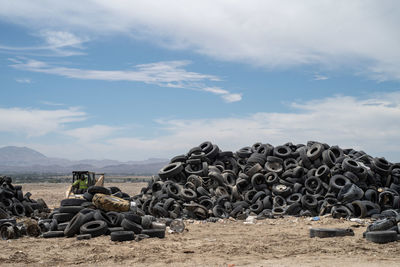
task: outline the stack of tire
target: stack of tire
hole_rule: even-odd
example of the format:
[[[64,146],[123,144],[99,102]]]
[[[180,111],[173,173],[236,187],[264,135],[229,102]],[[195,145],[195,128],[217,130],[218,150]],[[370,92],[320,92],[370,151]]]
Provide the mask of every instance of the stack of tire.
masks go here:
[[[164,223],[157,222],[155,217],[146,215],[137,211],[134,206],[131,209],[130,196],[116,187],[107,188],[98,186],[91,186],[86,193],[82,194],[84,198],[68,199],[61,200],[61,206],[53,211],[49,219],[41,221],[39,224],[42,230],[44,238],[61,237],[72,237],[77,236],[77,240],[88,239],[104,235],[110,235],[112,241],[125,241],[134,240],[139,241],[145,238],[149,238],[153,237],[164,238],[166,227]]]
[[[377,220],[372,223],[368,226],[366,230],[363,234],[363,237],[372,242],[377,243],[386,243],[395,241],[400,240],[400,217],[398,213],[393,210],[387,210],[376,216],[374,216]]]
[[[284,215],[303,216],[313,216],[329,214],[336,218],[345,217],[356,217],[360,218],[373,216],[387,210],[400,211],[400,163],[393,164],[382,158],[372,157],[364,152],[351,149],[346,149],[310,140],[306,145],[288,143],[275,147],[269,144],[257,143],[251,146],[242,148],[235,152],[220,150],[218,146],[209,142],[205,142],[191,149],[187,154],[179,155],[171,159],[170,163],[161,169],[158,174],[139,195],[132,198],[140,212],[156,217],[177,218],[190,218],[204,220],[212,220],[231,217],[244,220],[248,215],[256,215],[258,219],[279,217]]]
[[[22,186],[18,185],[13,185],[10,177],[4,176],[6,177],[0,177],[0,219],[7,219],[14,216],[18,217],[29,216],[33,216],[37,214],[42,212],[49,213],[50,211],[47,206],[43,199],[39,199],[35,200],[31,199],[31,193],[28,192],[24,195],[22,191]]]

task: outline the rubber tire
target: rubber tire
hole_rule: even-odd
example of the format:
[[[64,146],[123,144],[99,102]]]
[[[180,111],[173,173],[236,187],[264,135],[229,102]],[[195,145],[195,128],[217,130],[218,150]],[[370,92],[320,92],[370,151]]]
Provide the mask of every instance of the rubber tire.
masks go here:
[[[126,241],[131,241],[135,239],[135,235],[133,231],[115,231],[110,234],[111,238],[111,241],[117,241],[121,242]]]
[[[84,224],[80,227],[80,234],[91,234],[92,237],[95,237],[103,235],[107,232],[107,223],[103,221],[100,221],[96,220],[94,221],[88,222]]]
[[[64,232],[62,231],[49,231],[42,234],[43,239],[44,238],[51,238],[64,237]]]
[[[89,234],[83,234],[79,235],[75,238],[78,240],[88,240],[92,238],[93,237]]]
[[[59,210],[60,213],[71,213],[76,214],[81,211],[81,210],[85,208],[82,206],[61,206]]]
[[[111,195],[111,191],[107,188],[100,186],[90,186],[87,191],[89,193],[93,195],[100,193],[100,194]]]
[[[143,230],[142,226],[126,219],[124,219],[121,223],[121,225],[125,230],[132,231],[136,234],[140,234]]]
[[[105,211],[113,211],[120,212],[129,211],[130,209],[130,202],[121,198],[104,194],[94,194],[93,200],[92,200],[96,207]]]
[[[79,206],[83,203],[87,201],[86,199],[64,199],[62,200],[60,205],[63,206]]]
[[[397,241],[397,232],[393,231],[376,231],[372,232],[367,232],[366,235],[366,239],[372,242],[381,244],[386,243]]]
[[[85,215],[81,213],[77,213],[71,220],[67,226],[64,231],[64,235],[67,237],[72,237],[78,233],[79,233],[80,228],[84,223],[85,218],[84,217]]]
[[[354,232],[353,230],[349,228],[345,229],[337,228],[311,228],[310,231],[310,236],[311,238],[315,237],[324,238],[330,237],[347,236],[354,236]]]
[[[143,234],[147,235],[151,238],[156,238],[154,237],[160,238],[164,238],[165,236],[165,230],[159,229],[144,229],[141,234]]]
[[[58,223],[61,223],[70,221],[75,215],[76,214],[70,213],[58,213],[53,215],[53,218],[57,220]]]

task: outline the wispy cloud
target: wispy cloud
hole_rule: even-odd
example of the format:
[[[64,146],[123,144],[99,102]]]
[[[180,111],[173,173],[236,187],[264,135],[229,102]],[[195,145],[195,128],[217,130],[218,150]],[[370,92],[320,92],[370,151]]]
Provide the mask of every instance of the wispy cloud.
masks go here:
[[[316,81],[327,80],[329,79],[329,77],[324,75],[318,74],[314,74],[313,79],[314,80]]]
[[[32,82],[31,79],[27,78],[16,78],[15,81],[19,83],[25,83],[30,84]]]
[[[235,93],[230,93],[229,91],[216,87],[210,87],[205,84],[220,81],[219,77],[211,75],[188,71],[183,68],[191,63],[188,61],[169,61],[135,65],[133,69],[121,70],[95,70],[61,67],[50,65],[44,62],[30,59],[26,60],[16,59],[10,59],[13,63],[11,66],[17,69],[28,71],[44,73],[62,76],[69,78],[93,80],[118,81],[123,81],[140,82],[157,85],[161,87],[169,87],[205,91],[221,96],[224,101],[229,102],[241,101],[241,94]]]
[[[351,147],[357,149],[361,149],[374,156],[386,156],[389,160],[400,162],[400,145],[398,141],[400,129],[400,124],[396,123],[400,117],[400,92],[362,98],[358,98],[346,96],[338,96],[303,102],[290,103],[291,112],[262,112],[237,116],[203,119],[158,119],[152,130],[159,133],[156,137],[148,138],[125,132],[123,127],[106,125],[90,125],[83,127],[70,127],[63,131],[59,131],[60,126],[58,121],[59,115],[53,116],[54,128],[59,135],[72,137],[74,141],[62,142],[56,146],[44,143],[30,143],[26,144],[50,155],[61,157],[76,158],[78,154],[80,158],[110,158],[122,160],[144,159],[150,157],[169,157],[187,152],[191,148],[206,140],[214,142],[219,145],[221,149],[235,151],[241,147],[250,145],[256,142],[266,142],[277,145],[291,141],[295,143],[304,143],[310,140],[317,140],[333,145],[337,144],[343,147]],[[20,119],[8,110],[6,114],[10,121],[18,123],[13,129],[18,129],[26,127],[26,121]],[[10,122],[5,123],[0,117],[0,131],[10,131]],[[70,120],[82,119],[86,114],[73,115],[67,115]],[[34,129],[43,129],[42,124],[38,124]],[[35,114],[34,118],[43,118],[43,115]],[[63,110],[68,114],[70,110]],[[55,111],[56,115],[61,111]],[[31,120],[30,116],[27,121]]]
[[[41,136],[62,130],[64,126],[74,122],[78,122],[86,120],[86,113],[75,107],[64,109],[50,110],[26,108],[0,108],[0,132],[11,132],[20,135],[24,135],[30,137]]]
[[[82,44],[90,40],[86,37],[79,37],[72,33],[64,31],[57,31],[43,30],[35,35],[43,40],[43,44],[38,46],[27,46],[23,47],[19,46],[9,46],[0,44],[0,52],[11,52],[19,54],[33,54],[31,53],[36,52],[42,53],[42,55],[51,56],[68,56],[81,55],[85,54],[80,50],[84,49]]]
[[[400,1],[331,0],[323,1],[298,1],[294,0],[278,1],[252,0],[248,1],[208,0],[193,2],[176,0],[164,1],[126,1],[122,0],[86,2],[78,1],[46,1],[46,3],[28,0],[0,2],[0,17],[4,20],[35,29],[40,28],[56,28],[87,33],[94,36],[115,35],[122,34],[174,49],[188,49],[221,60],[240,62],[270,68],[294,68],[300,66],[316,65],[327,70],[339,70],[344,67],[357,73],[361,72],[374,79],[385,80],[400,80],[400,38],[399,31],[400,17],[396,11],[400,8]]]
[[[124,128],[120,127],[115,127],[104,125],[92,125],[94,126],[87,127],[77,128],[65,131],[63,133],[69,136],[73,137],[77,139],[81,142],[94,142],[109,136],[122,129]]]

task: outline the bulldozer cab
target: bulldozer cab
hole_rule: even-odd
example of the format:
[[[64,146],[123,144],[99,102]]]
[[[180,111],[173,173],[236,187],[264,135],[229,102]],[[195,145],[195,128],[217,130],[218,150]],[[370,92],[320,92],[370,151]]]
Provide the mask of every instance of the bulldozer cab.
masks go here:
[[[87,176],[88,183],[88,187],[94,185],[96,181],[95,178],[95,174],[94,172],[84,171],[74,171],[72,172],[73,178],[72,183],[73,183],[78,180],[82,178],[86,178]]]
[[[104,173],[98,173],[87,171],[73,171],[72,174],[72,183],[69,187],[66,193],[66,197],[69,198],[81,198],[82,194],[87,190],[81,190],[72,186],[72,184],[82,178],[87,178],[87,185],[88,187],[93,186],[103,186],[104,184]]]

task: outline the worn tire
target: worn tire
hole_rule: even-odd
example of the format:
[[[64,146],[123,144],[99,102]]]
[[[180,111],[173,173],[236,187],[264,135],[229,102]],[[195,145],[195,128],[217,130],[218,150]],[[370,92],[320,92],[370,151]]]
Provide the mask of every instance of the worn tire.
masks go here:
[[[71,213],[76,214],[81,211],[81,210],[85,208],[82,206],[61,206],[59,210],[60,213]]]
[[[393,231],[376,231],[372,232],[367,232],[366,235],[366,239],[372,242],[381,244],[386,243],[397,241],[397,232]]]
[[[63,199],[61,202],[61,206],[79,206],[83,203],[87,201],[86,199]]]
[[[310,231],[310,236],[311,238],[316,237],[325,238],[329,237],[348,236],[354,236],[354,232],[353,230],[349,228],[345,229],[337,228],[311,228]]]
[[[53,218],[56,219],[58,223],[61,223],[70,221],[75,215],[76,214],[70,213],[57,213],[53,215]]]
[[[45,238],[51,238],[62,237],[64,236],[64,232],[62,231],[49,231],[44,233],[43,233],[42,237]]]
[[[134,232],[132,231],[115,231],[110,234],[111,238],[111,241],[118,241],[120,242],[125,241],[129,241],[134,240],[135,236]]]
[[[132,231],[136,234],[140,234],[143,230],[142,226],[126,219],[124,219],[121,223],[121,225],[125,230]]]
[[[111,193],[111,191],[107,188],[100,186],[90,186],[87,191],[89,193],[93,195],[98,194],[98,193],[101,194],[110,195]]]
[[[77,213],[71,220],[68,224],[64,231],[64,235],[67,237],[72,237],[78,233],[79,233],[80,227],[83,225],[85,217],[84,219],[84,217],[85,215],[81,213]]]
[[[80,227],[80,234],[91,234],[92,237],[95,237],[103,235],[107,232],[107,223],[103,221],[100,221],[96,220],[94,221],[88,222],[84,224]]]
[[[129,201],[125,200],[124,199],[112,196],[103,194],[95,194],[92,201],[96,207],[105,211],[111,211],[122,212],[129,211],[130,207],[130,205]]]
[[[89,234],[83,234],[79,235],[75,238],[78,240],[88,240],[92,238],[93,237]]]
[[[151,238],[156,238],[154,237],[160,238],[164,238],[165,236],[165,230],[159,229],[144,229],[141,234],[143,234],[147,235]]]

